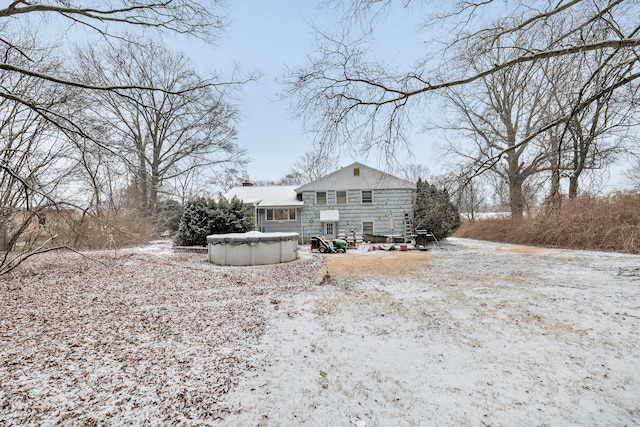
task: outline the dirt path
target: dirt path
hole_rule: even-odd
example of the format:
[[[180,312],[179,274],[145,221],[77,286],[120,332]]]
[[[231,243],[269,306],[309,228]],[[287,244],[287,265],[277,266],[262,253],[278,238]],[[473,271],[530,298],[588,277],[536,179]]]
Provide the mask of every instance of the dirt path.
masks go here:
[[[322,275],[328,273],[332,276],[336,277],[351,276],[376,275],[385,276],[404,276],[413,274],[419,272],[423,272],[425,268],[429,268],[429,261],[435,256],[428,252],[411,251],[411,252],[398,251],[382,252],[378,251],[378,253],[371,252],[366,254],[361,254],[349,252],[345,254],[336,254],[336,256],[327,256],[323,264]]]

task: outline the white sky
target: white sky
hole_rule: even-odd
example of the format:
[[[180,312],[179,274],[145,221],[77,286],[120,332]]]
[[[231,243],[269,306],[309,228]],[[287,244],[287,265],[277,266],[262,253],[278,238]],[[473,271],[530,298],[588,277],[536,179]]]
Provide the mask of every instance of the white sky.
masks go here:
[[[288,100],[279,100],[279,95],[285,88],[281,83],[287,67],[294,68],[305,65],[307,56],[313,51],[315,37],[312,24],[330,32],[336,29],[340,14],[337,10],[317,9],[318,1],[281,0],[267,2],[245,1],[231,2],[227,10],[229,21],[226,38],[215,49],[201,47],[195,42],[192,48],[184,49],[201,71],[226,69],[231,70],[237,64],[244,72],[257,71],[262,75],[257,82],[248,84],[240,93],[237,105],[243,117],[238,126],[238,142],[247,148],[251,161],[247,168],[251,180],[275,180],[281,178],[305,152],[311,149],[314,135],[305,134],[301,120],[293,121]],[[376,52],[398,63],[411,63],[420,52],[422,43],[418,33],[420,21],[401,9],[390,16],[380,33],[383,41],[376,46]],[[434,140],[425,145],[428,135],[415,132],[414,150],[419,157],[426,159],[432,158],[431,150]],[[384,168],[375,152],[367,158],[356,157],[344,154],[336,168],[358,161],[374,167]],[[438,167],[419,161],[434,171]]]
[[[190,57],[197,71],[204,77],[212,73],[228,79],[236,66],[245,73],[256,72],[262,74],[258,81],[247,84],[238,94],[235,104],[243,117],[237,126],[239,144],[247,149],[250,162],[246,167],[252,181],[276,180],[285,175],[304,153],[312,148],[313,135],[305,134],[302,121],[293,119],[288,100],[279,100],[279,96],[285,89],[281,82],[288,67],[295,68],[307,65],[307,57],[312,54],[316,37],[312,25],[329,33],[338,32],[341,11],[318,7],[322,0],[281,0],[265,1],[233,0],[225,10],[228,20],[225,37],[214,47],[191,39],[166,37],[166,42],[172,49],[181,50]],[[423,25],[424,16],[443,11],[437,10],[420,10],[415,7],[406,10],[397,6],[376,27],[376,40],[372,46],[374,56],[406,70],[428,52],[436,51],[438,41],[447,41],[448,28],[438,29],[443,33],[425,33]],[[438,152],[437,146],[444,143],[441,132],[420,130],[431,121],[442,122],[437,116],[442,110],[442,104],[434,103],[417,112],[413,111],[416,118],[408,134],[414,158],[410,162],[426,166],[433,175],[444,172],[443,156]],[[609,174],[604,174],[600,185],[606,189],[620,187],[626,183],[621,171],[628,165],[620,164],[612,167]],[[342,155],[336,169],[357,161],[385,170],[385,165],[375,152],[366,157],[353,157],[347,153]],[[400,153],[396,158],[406,158],[406,153]],[[55,35],[60,30],[53,24]]]
[[[301,120],[293,120],[288,101],[279,100],[279,95],[285,88],[281,83],[287,67],[295,68],[307,64],[307,58],[313,51],[315,36],[312,25],[330,33],[337,32],[341,11],[318,8],[319,0],[309,1],[290,0],[258,1],[231,1],[227,11],[229,22],[226,36],[215,49],[198,47],[198,43],[190,44],[186,51],[203,74],[208,70],[232,70],[237,64],[244,72],[257,71],[262,75],[257,82],[248,84],[239,95],[237,105],[243,117],[238,126],[238,142],[247,149],[251,160],[247,167],[251,181],[276,180],[282,177],[304,153],[312,148],[313,135],[305,134]],[[376,28],[377,42],[374,46],[375,55],[403,68],[407,68],[435,46],[425,45],[446,37],[447,29],[441,29],[443,35],[425,34],[422,27],[424,15],[440,12],[436,10],[423,10],[416,14],[416,7],[407,11],[398,7]],[[437,145],[444,142],[437,131],[420,131],[441,109],[441,105],[433,104],[420,111],[409,134],[413,158],[410,162],[424,165],[434,174],[443,172],[442,156],[438,154]],[[342,156],[336,169],[356,160],[381,169],[386,169],[376,152],[366,157],[352,157],[347,153]],[[625,181],[620,173],[627,165],[615,165],[603,177],[603,189],[618,187]]]

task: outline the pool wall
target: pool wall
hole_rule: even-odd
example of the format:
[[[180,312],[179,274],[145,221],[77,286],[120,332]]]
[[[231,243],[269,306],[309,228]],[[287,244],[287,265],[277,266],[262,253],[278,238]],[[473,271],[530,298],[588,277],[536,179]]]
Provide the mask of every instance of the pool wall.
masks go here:
[[[254,231],[246,233],[236,233],[213,235],[207,236],[208,252],[208,258],[209,262],[221,265],[241,266],[275,264],[293,261],[298,258],[298,233],[264,233]]]

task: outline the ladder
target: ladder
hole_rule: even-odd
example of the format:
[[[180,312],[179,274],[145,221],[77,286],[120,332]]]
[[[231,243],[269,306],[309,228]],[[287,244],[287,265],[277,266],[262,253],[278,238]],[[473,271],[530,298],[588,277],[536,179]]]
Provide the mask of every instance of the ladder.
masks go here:
[[[405,220],[404,225],[404,242],[407,243],[411,241],[413,234],[413,232],[412,221],[408,220]]]

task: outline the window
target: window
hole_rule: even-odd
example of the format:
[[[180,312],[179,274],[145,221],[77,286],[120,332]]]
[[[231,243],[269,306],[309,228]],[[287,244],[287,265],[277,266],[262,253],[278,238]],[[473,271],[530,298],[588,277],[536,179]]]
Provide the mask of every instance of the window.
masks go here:
[[[372,203],[372,190],[362,190],[362,203]]]
[[[354,168],[353,171],[354,176],[358,176],[360,175],[360,171],[359,168]]]
[[[373,221],[363,221],[362,224],[362,234],[365,235],[373,235]]]
[[[327,203],[327,193],[325,192],[316,192],[316,204],[319,205],[326,205]]]
[[[347,202],[347,192],[345,191],[336,191],[336,203],[339,204],[346,204]]]
[[[334,224],[332,223],[326,223],[325,226],[325,234],[328,236],[333,236],[334,234]]]
[[[291,221],[296,219],[296,208],[287,208],[283,209],[266,209],[266,217],[267,221]]]

